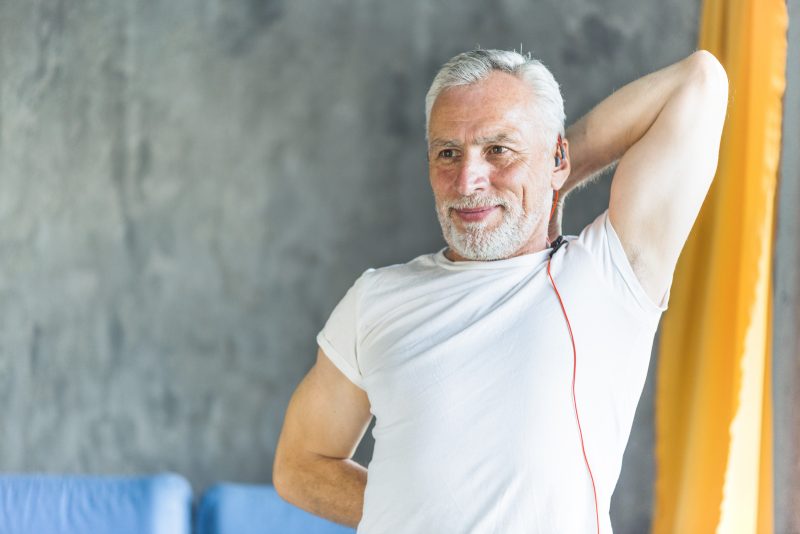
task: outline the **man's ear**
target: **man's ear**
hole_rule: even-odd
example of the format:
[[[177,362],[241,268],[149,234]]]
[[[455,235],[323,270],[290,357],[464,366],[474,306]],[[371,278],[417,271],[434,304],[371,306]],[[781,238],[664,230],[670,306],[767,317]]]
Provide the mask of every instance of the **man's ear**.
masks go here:
[[[561,147],[556,146],[553,155],[558,158],[558,165],[555,165],[552,172],[551,185],[554,189],[560,190],[570,174],[571,169],[571,165],[569,153],[569,143],[567,139],[563,137],[561,139]],[[563,150],[563,158],[562,155],[562,148]]]

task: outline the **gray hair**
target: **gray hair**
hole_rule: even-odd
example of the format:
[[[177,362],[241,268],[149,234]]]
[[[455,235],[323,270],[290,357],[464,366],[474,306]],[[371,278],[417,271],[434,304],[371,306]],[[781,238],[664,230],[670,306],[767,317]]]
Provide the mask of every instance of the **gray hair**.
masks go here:
[[[565,114],[563,100],[559,86],[552,74],[543,63],[531,57],[530,52],[525,56],[518,52],[493,49],[482,49],[478,48],[455,56],[443,65],[436,75],[427,93],[425,101],[426,131],[426,139],[428,139],[431,110],[436,99],[443,90],[451,87],[472,84],[484,79],[494,70],[505,72],[514,75],[528,83],[532,90],[537,103],[538,114],[542,124],[542,141],[554,138],[558,134],[564,135]]]

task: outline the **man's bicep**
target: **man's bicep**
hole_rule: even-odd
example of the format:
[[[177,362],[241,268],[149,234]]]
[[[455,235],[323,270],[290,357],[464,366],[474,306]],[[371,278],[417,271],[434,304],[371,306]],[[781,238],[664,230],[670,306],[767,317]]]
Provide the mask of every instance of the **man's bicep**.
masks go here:
[[[322,348],[318,348],[316,362],[301,381],[292,395],[287,409],[276,452],[276,470],[318,457],[339,458],[351,458],[364,435],[372,418],[369,400],[366,392],[351,382],[327,357]]]
[[[712,55],[706,53],[696,55],[692,78],[679,88],[666,104],[650,128],[621,158],[612,180],[609,210],[609,218],[645,290],[657,301],[669,286],[676,263],[705,198],[716,170],[721,134],[727,107],[727,79],[723,68]]]

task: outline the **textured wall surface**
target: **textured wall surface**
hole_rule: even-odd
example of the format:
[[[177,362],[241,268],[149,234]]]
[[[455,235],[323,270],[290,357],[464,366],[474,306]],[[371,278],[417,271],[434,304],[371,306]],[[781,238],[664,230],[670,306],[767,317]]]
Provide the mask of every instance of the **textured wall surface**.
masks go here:
[[[783,100],[782,143],[774,249],[773,278],[774,303],[773,310],[773,378],[774,485],[775,533],[800,534],[800,409],[800,309],[800,187],[800,75],[800,0],[787,0],[789,19],[786,84]]]
[[[436,69],[454,53],[474,47],[524,48],[546,62],[562,85],[569,123],[620,85],[689,54],[695,47],[699,0],[640,2],[635,0],[447,1],[415,0],[405,2],[244,0],[56,1],[0,2],[0,402],[4,408],[0,432],[0,469],[7,471],[134,472],[170,469],[188,476],[198,491],[217,479],[269,483],[274,449],[289,396],[315,359],[315,335],[345,291],[364,268],[402,262],[443,246],[425,163],[423,96]],[[652,375],[641,402],[612,509],[617,532],[644,532],[650,522],[652,471]],[[609,175],[571,197],[565,211],[564,233],[575,234],[607,206]],[[373,450],[369,431],[354,458],[366,465]]]

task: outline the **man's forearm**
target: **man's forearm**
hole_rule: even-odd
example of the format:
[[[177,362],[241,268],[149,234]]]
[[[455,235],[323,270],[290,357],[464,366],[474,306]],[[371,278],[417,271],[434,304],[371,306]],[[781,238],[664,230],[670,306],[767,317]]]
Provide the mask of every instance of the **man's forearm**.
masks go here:
[[[362,517],[364,494],[367,481],[367,469],[351,459],[320,458],[302,464],[302,467],[291,469],[281,482],[279,492],[282,498],[294,505],[313,514],[350,527],[356,528]]]
[[[646,75],[624,86],[599,103],[589,112],[569,127],[565,132],[569,145],[571,172],[560,192],[563,198],[572,190],[590,181],[619,159],[629,147],[641,138],[655,121],[668,100],[689,75],[695,53],[664,68]]]

